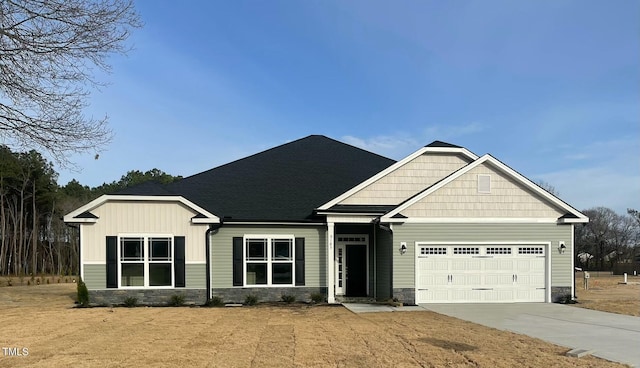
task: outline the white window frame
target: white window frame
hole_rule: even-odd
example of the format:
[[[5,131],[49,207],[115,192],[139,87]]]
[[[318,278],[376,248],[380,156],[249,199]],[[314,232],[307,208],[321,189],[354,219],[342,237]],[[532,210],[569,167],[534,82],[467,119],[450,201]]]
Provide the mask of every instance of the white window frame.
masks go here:
[[[133,234],[119,234],[117,241],[117,257],[118,265],[117,275],[118,289],[171,289],[175,287],[175,239],[173,234],[137,233]],[[149,277],[149,264],[160,264],[162,263],[171,263],[171,285],[155,286],[150,286]],[[122,286],[122,264],[130,264],[132,263],[143,263],[143,274],[144,282],[142,286]],[[129,238],[143,238],[143,250],[142,261],[122,261],[122,239],[126,239]],[[151,261],[149,248],[150,244],[149,240],[153,238],[165,238],[170,240],[170,245],[171,249],[169,261]]]
[[[262,234],[244,234],[243,239],[243,287],[291,287],[295,286],[295,236],[291,234],[273,234],[268,235]],[[265,263],[267,266],[267,284],[247,284],[247,265],[252,263],[260,264]],[[247,260],[247,250],[248,240],[265,240],[267,244],[266,255],[266,260]],[[272,269],[274,264],[291,264],[291,273],[292,275],[290,284],[273,284],[273,271]],[[284,260],[279,260],[274,257],[274,240],[289,240],[291,249],[290,259]]]

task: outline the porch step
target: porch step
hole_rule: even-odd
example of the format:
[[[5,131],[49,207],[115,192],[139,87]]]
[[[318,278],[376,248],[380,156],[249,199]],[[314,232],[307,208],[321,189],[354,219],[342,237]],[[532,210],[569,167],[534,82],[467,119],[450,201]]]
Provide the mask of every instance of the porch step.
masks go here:
[[[335,296],[335,298],[336,302],[341,303],[356,303],[365,304],[374,303],[376,302],[375,298],[369,297],[357,297],[339,296]]]

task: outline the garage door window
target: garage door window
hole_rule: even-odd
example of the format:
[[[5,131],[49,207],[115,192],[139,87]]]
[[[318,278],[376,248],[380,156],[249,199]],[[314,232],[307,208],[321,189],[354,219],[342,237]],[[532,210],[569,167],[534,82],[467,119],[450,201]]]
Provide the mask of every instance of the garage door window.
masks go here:
[[[445,247],[421,247],[420,250],[420,255],[446,255],[447,253],[447,248]]]
[[[518,250],[518,254],[538,254],[543,255],[544,253],[544,247],[519,247]]]
[[[486,254],[489,255],[508,255],[512,254],[512,248],[510,247],[488,247],[486,250]]]
[[[477,247],[454,247],[454,249],[453,253],[457,255],[468,255],[479,254],[479,248]]]

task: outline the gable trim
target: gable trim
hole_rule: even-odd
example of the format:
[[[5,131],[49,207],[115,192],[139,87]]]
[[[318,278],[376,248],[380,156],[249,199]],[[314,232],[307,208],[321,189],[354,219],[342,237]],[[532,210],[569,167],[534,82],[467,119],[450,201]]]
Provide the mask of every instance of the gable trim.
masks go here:
[[[127,195],[102,195],[96,199],[64,216],[64,222],[71,223],[96,222],[99,218],[80,218],[79,215],[91,211],[109,201],[136,201],[159,202],[179,202],[196,212],[202,216],[197,215],[191,218],[191,222],[195,224],[201,224],[220,223],[219,217],[181,196],[149,196]]]
[[[557,207],[566,211],[574,216],[570,222],[574,222],[585,223],[589,221],[588,217],[558,198],[534,183],[530,180],[489,154],[485,154],[470,164],[461,168],[457,171],[412,197],[382,217],[382,222],[395,221],[391,218],[416,203],[432,193],[448,184],[476,167],[485,163],[489,163],[499,170]],[[569,220],[568,219],[555,219],[556,222],[568,222],[562,220]]]
[[[426,153],[454,153],[461,154],[472,161],[478,159],[478,156],[465,148],[459,147],[435,147],[425,146],[410,155],[388,167],[382,171],[359,184],[346,192],[326,203],[320,206],[317,210],[327,210],[363,189],[405,165],[420,156]]]
[[[560,221],[556,218],[506,218],[493,217],[489,218],[461,217],[441,217],[437,218],[399,218],[383,219],[380,221],[387,223],[559,223]]]

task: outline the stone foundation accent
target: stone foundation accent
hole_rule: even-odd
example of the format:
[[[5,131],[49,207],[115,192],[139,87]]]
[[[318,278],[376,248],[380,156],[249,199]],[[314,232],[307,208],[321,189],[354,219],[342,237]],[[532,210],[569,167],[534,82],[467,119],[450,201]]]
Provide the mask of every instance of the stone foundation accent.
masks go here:
[[[282,295],[295,295],[296,301],[311,302],[311,294],[318,293],[322,294],[326,302],[327,294],[327,287],[276,287],[252,288],[248,287],[246,288],[216,288],[212,289],[212,297],[215,296],[221,297],[224,303],[244,303],[245,299],[248,295],[253,295],[257,297],[259,302],[272,302],[281,301]]]
[[[569,286],[567,287],[551,287],[551,301],[555,303],[562,301],[566,299],[567,295],[571,296],[571,287]]]
[[[138,305],[161,306],[167,306],[173,295],[182,295],[184,298],[185,305],[203,305],[206,301],[206,289],[188,289],[177,288],[173,289],[144,289],[126,290],[122,289],[102,290],[89,290],[90,305],[99,306],[110,306],[123,305],[126,298],[131,297],[137,298]]]
[[[411,305],[415,304],[415,289],[411,288],[393,288],[393,298],[397,298],[400,302],[402,302],[406,305]]]

